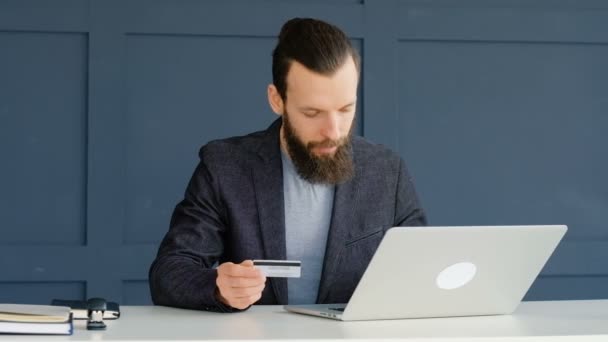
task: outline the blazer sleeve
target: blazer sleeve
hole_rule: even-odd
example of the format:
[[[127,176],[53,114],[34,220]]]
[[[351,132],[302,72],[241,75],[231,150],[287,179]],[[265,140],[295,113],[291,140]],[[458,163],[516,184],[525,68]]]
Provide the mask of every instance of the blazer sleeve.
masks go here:
[[[219,260],[224,251],[224,237],[227,231],[225,209],[220,199],[218,182],[213,178],[202,157],[201,161],[197,167],[187,187],[184,198],[176,207],[171,218],[170,227],[161,244],[156,258],[149,269],[149,282],[152,299],[155,304],[185,308],[221,312],[240,311],[223,304],[216,298],[216,284],[217,272],[214,267]]]
[[[403,160],[400,158],[399,170],[396,193],[395,210],[395,226],[427,226],[427,220],[426,215],[420,204],[412,179]]]

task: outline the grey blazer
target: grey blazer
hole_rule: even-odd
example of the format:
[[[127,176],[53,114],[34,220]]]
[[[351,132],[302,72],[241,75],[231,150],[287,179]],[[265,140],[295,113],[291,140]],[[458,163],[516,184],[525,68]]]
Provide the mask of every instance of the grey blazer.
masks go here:
[[[282,120],[278,119],[268,129],[245,136],[213,141],[200,149],[200,161],[187,187],[184,198],[175,208],[168,232],[164,238],[149,272],[149,281],[153,302],[160,305],[224,312],[235,310],[220,303],[215,297],[217,273],[214,266],[228,261],[239,263],[246,259],[286,259],[286,253],[282,166],[280,151],[279,134]],[[418,226],[427,224],[425,215],[420,205],[410,176],[403,161],[394,153],[382,146],[373,144],[359,137],[353,137],[352,143],[355,173],[351,180],[336,187],[332,217],[326,246],[318,246],[325,249],[325,257],[318,294],[317,303],[347,303],[386,230],[394,226]],[[287,281],[283,278],[269,278],[260,300],[257,304],[287,304]]]

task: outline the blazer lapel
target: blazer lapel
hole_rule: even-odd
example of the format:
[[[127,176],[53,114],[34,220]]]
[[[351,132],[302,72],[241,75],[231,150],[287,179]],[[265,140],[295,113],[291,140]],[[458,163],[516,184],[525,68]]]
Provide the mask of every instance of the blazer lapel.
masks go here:
[[[358,171],[355,162],[355,174],[352,180],[336,186],[332,215],[325,253],[324,261],[317,299],[317,303],[325,303],[334,279],[340,275],[337,272],[337,267],[340,260],[340,255],[344,247],[345,241],[348,235],[349,228],[353,226],[352,219],[355,216],[351,214],[356,209],[352,199],[357,198]]]
[[[268,134],[260,146],[259,153],[262,160],[260,164],[252,170],[261,233],[264,251],[264,258],[274,260],[286,260],[285,222],[283,188],[282,164],[280,155],[279,132],[281,123],[279,118],[268,130]],[[268,280],[272,286],[279,305],[287,304],[287,282],[285,278],[273,278]]]

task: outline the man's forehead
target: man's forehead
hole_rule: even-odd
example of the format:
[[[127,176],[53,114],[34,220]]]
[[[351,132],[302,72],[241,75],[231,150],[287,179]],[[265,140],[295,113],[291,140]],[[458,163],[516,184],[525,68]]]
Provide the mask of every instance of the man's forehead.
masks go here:
[[[336,71],[329,75],[325,75],[312,71],[297,61],[293,61],[287,76],[287,92],[289,95],[296,96],[300,98],[311,98],[310,100],[317,98],[330,97],[334,98],[340,102],[346,102],[351,101],[356,98],[356,94],[358,79],[358,73],[353,61],[347,61],[336,70]]]

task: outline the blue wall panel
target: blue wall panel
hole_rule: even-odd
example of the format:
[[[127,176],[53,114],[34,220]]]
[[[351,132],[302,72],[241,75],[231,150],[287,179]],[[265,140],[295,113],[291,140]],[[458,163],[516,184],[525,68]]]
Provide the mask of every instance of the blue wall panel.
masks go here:
[[[608,160],[602,157],[608,142],[608,115],[608,106],[603,89],[608,86],[608,45],[519,44],[515,43],[443,43],[405,42],[399,47],[404,64],[400,70],[400,125],[404,132],[399,138],[399,148],[408,159],[418,179],[418,186],[430,215],[436,224],[484,224],[565,223],[572,227],[567,237],[573,239],[604,237],[607,198],[605,175],[608,171]]]
[[[26,32],[0,32],[0,76],[0,153],[2,160],[2,176],[0,180],[0,223],[12,232],[3,235],[0,244],[83,244],[85,240],[85,210],[86,172],[85,168],[86,146],[86,110],[87,36],[83,34]]]
[[[123,305],[141,305],[141,303],[148,303],[150,296],[149,286],[147,280],[142,280],[132,281],[128,280],[123,282],[122,286],[123,288]]]
[[[69,298],[82,300],[86,298],[84,282],[48,282],[44,281],[42,282],[0,282],[0,303],[7,303],[38,304],[42,303],[48,304],[50,299],[61,298]]]
[[[335,23],[346,31],[362,55],[363,67],[359,93],[357,133],[397,150],[407,161],[432,224],[499,224],[566,223],[570,231],[525,299],[608,298],[608,226],[608,162],[605,156],[608,103],[608,6],[605,1],[445,0],[224,1],[114,0],[59,0],[50,5],[44,0],[7,0],[0,5],[0,302],[48,303],[52,298],[78,298],[101,296],[126,304],[150,304],[146,275],[175,206],[198,160],[198,147],[210,140],[264,129],[275,117],[266,104],[266,87],[270,80],[271,54],[281,23],[294,16],[313,16]]]
[[[606,295],[605,290],[608,286],[608,276],[541,276],[536,281],[524,299],[541,300],[572,300],[605,299]],[[577,288],[577,292],[572,290]]]

